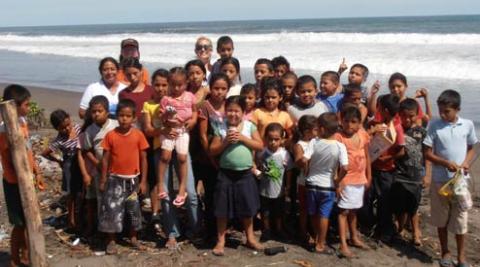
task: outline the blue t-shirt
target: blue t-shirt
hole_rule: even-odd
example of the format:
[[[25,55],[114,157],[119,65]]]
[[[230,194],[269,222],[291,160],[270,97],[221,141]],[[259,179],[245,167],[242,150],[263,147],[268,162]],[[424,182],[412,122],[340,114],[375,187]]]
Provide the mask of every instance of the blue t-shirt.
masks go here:
[[[338,93],[336,94],[331,96],[327,96],[319,94],[317,95],[317,99],[321,100],[327,107],[331,113],[332,112],[337,113],[340,109],[344,95],[343,93]]]
[[[473,121],[458,117],[457,121],[452,123],[439,119],[431,121],[428,126],[427,133],[423,143],[424,145],[432,148],[434,154],[446,160],[455,162],[456,164],[461,165],[465,160],[467,153],[467,146],[475,145],[478,141],[476,136]],[[445,167],[436,164],[432,164],[432,181],[439,183],[444,183],[451,179],[454,175],[454,173],[448,171]]]

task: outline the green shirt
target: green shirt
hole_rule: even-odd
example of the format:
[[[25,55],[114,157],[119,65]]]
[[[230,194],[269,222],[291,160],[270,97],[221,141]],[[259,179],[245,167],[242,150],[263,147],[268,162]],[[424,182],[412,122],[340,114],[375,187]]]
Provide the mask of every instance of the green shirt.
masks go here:
[[[253,164],[253,159],[252,150],[245,145],[241,142],[237,142],[239,143],[229,145],[223,152],[220,157],[220,168],[239,171],[246,170],[252,168]],[[244,121],[242,129],[241,134],[250,139],[252,135],[257,129],[255,125],[249,121]],[[226,124],[223,124],[223,127],[215,131],[215,136],[220,136],[223,140],[226,136],[227,128]]]

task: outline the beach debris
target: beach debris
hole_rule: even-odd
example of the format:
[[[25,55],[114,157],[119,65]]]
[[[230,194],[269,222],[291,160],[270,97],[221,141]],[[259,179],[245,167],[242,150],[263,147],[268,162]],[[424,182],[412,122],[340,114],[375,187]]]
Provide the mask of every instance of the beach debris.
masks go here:
[[[106,252],[104,251],[95,251],[93,254],[96,256],[105,256],[106,254]]]
[[[294,260],[293,263],[303,267],[313,267],[313,264],[306,260]]]
[[[80,238],[76,238],[72,243],[72,246],[76,246],[80,244]]]
[[[281,253],[283,253],[287,251],[287,247],[285,246],[277,246],[275,247],[265,248],[264,251],[265,255],[273,256],[274,255]]]
[[[0,241],[1,241],[9,237],[9,236],[6,230],[2,227],[1,229],[0,227]]]

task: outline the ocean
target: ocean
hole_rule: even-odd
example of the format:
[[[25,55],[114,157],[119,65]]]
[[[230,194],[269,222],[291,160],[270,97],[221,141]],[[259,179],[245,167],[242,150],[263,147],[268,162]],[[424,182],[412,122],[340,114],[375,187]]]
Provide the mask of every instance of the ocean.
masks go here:
[[[406,74],[409,80],[410,96],[419,86],[430,89],[432,104],[443,89],[458,89],[463,96],[462,115],[480,124],[480,106],[478,102],[480,83],[480,15],[464,16],[400,17],[281,20],[253,21],[203,22],[97,25],[0,28],[0,82],[14,82],[82,92],[88,84],[99,79],[98,61],[105,56],[119,57],[120,40],[130,37],[135,38],[140,42],[141,59],[152,73],[154,69],[183,65],[195,56],[193,51],[196,38],[203,35],[215,40],[222,35],[231,35],[235,44],[234,56],[240,60],[243,82],[253,82],[253,64],[259,57],[272,58],[281,54],[289,60],[293,69],[300,74],[311,74],[318,79],[322,71],[337,70],[343,57],[349,65],[359,62],[368,66],[371,73],[366,83],[368,87],[376,80],[381,81],[383,93],[388,91],[387,84],[389,75],[397,71]],[[218,57],[215,52],[212,61]],[[344,83],[347,75],[342,76]]]

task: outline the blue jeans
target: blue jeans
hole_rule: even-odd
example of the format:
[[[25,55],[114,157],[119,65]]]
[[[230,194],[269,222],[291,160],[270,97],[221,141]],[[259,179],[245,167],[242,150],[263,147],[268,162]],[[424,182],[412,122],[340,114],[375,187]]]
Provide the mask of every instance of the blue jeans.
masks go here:
[[[169,238],[178,238],[180,235],[180,227],[177,214],[177,208],[172,203],[176,196],[173,189],[173,170],[174,168],[178,177],[178,163],[175,151],[174,150],[169,168],[164,180],[164,187],[169,196],[165,199],[161,200],[163,219],[163,225],[165,233],[167,234]],[[187,157],[187,181],[186,190],[188,194],[185,204],[187,211],[189,225],[188,226],[190,234],[196,233],[199,220],[199,202],[195,187],[195,180],[193,174],[190,156],[189,154]],[[155,152],[155,162],[159,164],[161,149]]]

